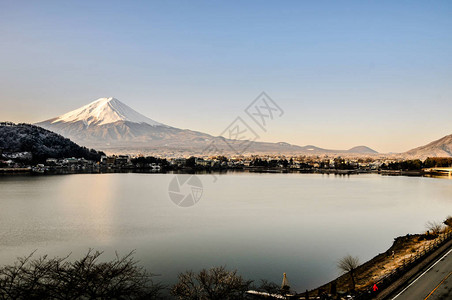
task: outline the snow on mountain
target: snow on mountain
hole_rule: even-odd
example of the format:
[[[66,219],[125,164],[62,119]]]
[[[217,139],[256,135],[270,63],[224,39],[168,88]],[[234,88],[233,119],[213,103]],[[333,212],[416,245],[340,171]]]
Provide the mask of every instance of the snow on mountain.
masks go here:
[[[67,113],[58,117],[51,122],[53,124],[61,122],[75,122],[82,121],[86,126],[95,125],[103,125],[113,123],[120,121],[126,121],[136,123],[145,123],[152,126],[165,126],[165,125],[155,121],[139,113],[117,99],[115,98],[101,98],[93,102],[80,108]]]
[[[125,149],[125,153],[129,149],[139,149],[144,153],[148,148],[157,149],[165,148],[180,149],[202,149],[206,147],[208,142],[212,141],[215,138],[207,134],[189,130],[185,130],[169,126],[155,121],[139,113],[117,99],[113,98],[101,98],[78,109],[74,110],[55,118],[50,119],[37,123],[36,125],[60,134],[71,139],[79,144],[92,148],[101,149],[116,149]]]
[[[172,127],[155,121],[139,113],[115,98],[101,98],[89,104],[55,118],[37,123],[37,125],[67,137],[79,144],[88,147],[115,153],[165,153],[169,155],[204,155],[206,150],[215,146],[219,154],[225,155],[241,153],[235,149],[240,142],[200,132]],[[346,150],[332,150],[324,149],[313,146],[306,146],[302,147],[282,142],[278,143],[262,142],[253,142],[246,150],[248,154],[300,154],[315,155],[331,153],[351,153]]]

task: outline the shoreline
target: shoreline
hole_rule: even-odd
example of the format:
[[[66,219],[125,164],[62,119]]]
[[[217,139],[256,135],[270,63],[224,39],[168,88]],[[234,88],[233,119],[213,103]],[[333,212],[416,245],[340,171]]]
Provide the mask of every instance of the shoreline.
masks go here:
[[[382,171],[358,169],[352,170],[320,169],[303,169],[281,168],[244,167],[244,168],[208,169],[210,170],[185,168],[179,169],[165,169],[161,170],[137,168],[92,168],[82,169],[60,168],[47,168],[43,170],[36,170],[32,168],[0,168],[0,176],[5,175],[56,175],[79,174],[100,174],[123,173],[138,173],[161,174],[216,174],[239,173],[257,173],[280,174],[294,173],[307,174],[346,175],[377,174],[384,176],[402,176],[423,177],[448,178],[448,176],[436,176],[426,173],[421,170],[417,171]]]
[[[433,253],[440,244],[452,240],[451,231],[449,230],[435,236],[431,234],[409,234],[395,238],[393,243],[390,248],[358,266],[355,271],[355,275],[356,285],[355,290],[357,294],[366,294],[370,292],[375,283],[379,287],[379,293],[383,293],[382,285],[386,286],[392,284],[391,276],[398,275],[396,279],[421,263],[423,259]],[[316,288],[308,291],[310,295],[318,296],[328,294],[333,294],[335,290],[339,294],[351,293],[352,287],[350,273],[345,273],[330,281]]]

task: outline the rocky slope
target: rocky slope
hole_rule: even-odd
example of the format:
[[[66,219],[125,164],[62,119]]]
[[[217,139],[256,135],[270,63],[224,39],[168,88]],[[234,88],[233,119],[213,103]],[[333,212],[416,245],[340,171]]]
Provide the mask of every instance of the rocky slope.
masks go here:
[[[442,138],[420,147],[415,148],[404,153],[404,156],[417,158],[424,159],[428,157],[452,157],[452,135],[449,135]]]

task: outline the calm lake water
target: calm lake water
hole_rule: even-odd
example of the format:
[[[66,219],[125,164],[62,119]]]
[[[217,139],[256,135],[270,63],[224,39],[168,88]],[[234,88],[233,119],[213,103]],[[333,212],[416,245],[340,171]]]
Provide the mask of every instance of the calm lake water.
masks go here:
[[[25,255],[37,249],[37,255],[46,254],[62,256],[72,252],[72,257],[77,258],[91,248],[105,251],[104,258],[111,258],[116,250],[123,255],[136,248],[136,258],[150,271],[161,275],[156,279],[166,283],[174,283],[179,272],[221,265],[237,269],[245,277],[257,280],[263,278],[280,283],[284,271],[295,290],[301,291],[325,283],[338,275],[336,261],[346,254],[358,255],[363,262],[384,251],[391,245],[394,237],[423,231],[428,220],[442,221],[452,210],[452,180],[415,177],[387,177],[376,175],[361,175],[345,176],[306,174],[259,174],[239,173],[218,176],[216,183],[211,175],[197,175],[204,187],[202,199],[193,207],[183,208],[176,206],[168,197],[168,186],[175,174],[109,174],[29,177],[25,176],[0,177],[0,264],[12,263],[15,257]]]

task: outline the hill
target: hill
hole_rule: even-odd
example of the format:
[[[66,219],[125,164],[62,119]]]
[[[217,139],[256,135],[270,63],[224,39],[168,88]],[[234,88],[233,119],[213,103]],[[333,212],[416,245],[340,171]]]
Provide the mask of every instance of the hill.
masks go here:
[[[6,122],[0,123],[0,147],[5,153],[30,152],[32,155],[32,161],[42,161],[48,158],[59,158],[70,157],[83,158],[91,160],[98,161],[103,153],[88,149],[80,146],[68,139],[60,135],[40,127],[29,124],[17,124]]]
[[[432,142],[426,145],[417,147],[402,154],[407,157],[414,158],[424,159],[428,157],[452,157],[452,135],[449,135],[442,138]]]
[[[364,154],[377,154],[378,152],[366,146],[357,146],[348,150],[349,153]]]

